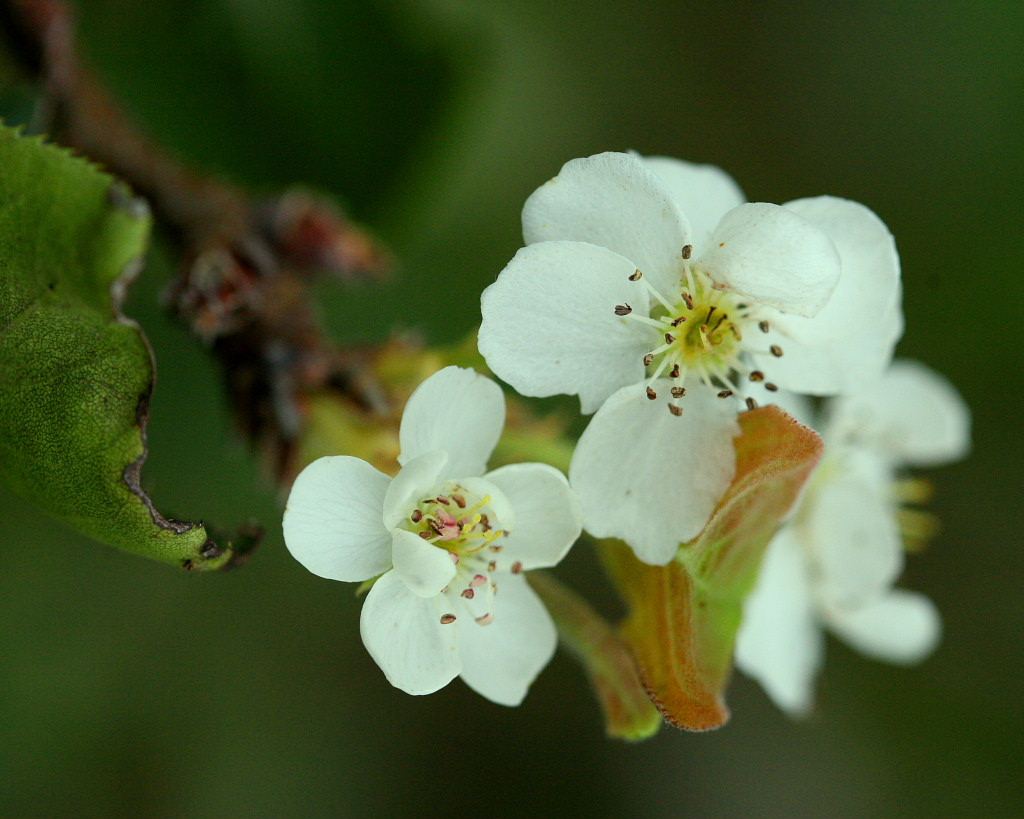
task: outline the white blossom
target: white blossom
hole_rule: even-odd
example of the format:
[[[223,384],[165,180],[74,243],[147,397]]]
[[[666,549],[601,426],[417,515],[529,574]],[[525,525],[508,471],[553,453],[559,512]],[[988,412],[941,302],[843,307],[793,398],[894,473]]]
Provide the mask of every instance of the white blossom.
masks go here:
[[[579,535],[581,527],[580,507],[563,474],[545,464],[513,464],[482,474],[503,427],[505,406],[499,386],[471,370],[447,367],[422,383],[406,405],[400,428],[401,468],[394,480],[360,459],[346,456],[323,457],[306,467],[293,484],[284,518],[284,537],[290,553],[314,574],[340,581],[363,581],[377,577],[365,598],[360,624],[364,644],[391,684],[411,694],[431,694],[458,676],[479,693],[500,704],[517,705],[555,650],[556,634],[550,615],[527,583],[523,571],[557,564]]]
[[[780,708],[797,715],[807,712],[813,703],[813,681],[823,661],[823,628],[827,628],[860,652],[898,665],[920,661],[932,651],[940,636],[940,621],[932,601],[920,594],[892,587],[903,568],[904,540],[912,544],[928,536],[928,516],[900,504],[925,500],[927,484],[900,476],[902,468],[937,465],[962,457],[969,448],[969,412],[949,383],[917,362],[896,361],[881,380],[855,394],[831,400],[821,427],[827,450],[791,520],[775,535],[767,551],[755,589],[747,600],[736,652],[737,667],[758,680]],[[811,419],[809,408],[785,397],[783,406],[805,422]]]
[[[594,535],[622,537],[646,563],[667,564],[680,543],[698,535],[734,474],[735,401],[743,397],[750,408],[780,387],[808,394],[836,394],[854,389],[882,374],[902,327],[898,260],[891,235],[880,220],[863,205],[829,196],[778,204],[746,203],[737,185],[718,168],[620,153],[605,153],[572,161],[528,199],[522,215],[526,244],[483,295],[479,347],[493,371],[524,395],[578,394],[584,414],[597,411],[581,439],[570,470],[570,480],[582,500],[586,528]]]

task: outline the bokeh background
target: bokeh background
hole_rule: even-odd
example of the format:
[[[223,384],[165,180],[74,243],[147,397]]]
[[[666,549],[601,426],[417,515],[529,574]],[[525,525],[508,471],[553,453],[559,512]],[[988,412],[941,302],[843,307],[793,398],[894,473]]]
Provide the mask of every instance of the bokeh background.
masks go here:
[[[925,554],[911,557],[904,584],[932,595],[945,617],[945,640],[919,668],[897,669],[862,658],[831,640],[816,713],[800,724],[779,715],[756,685],[737,674],[729,691],[733,722],[710,736],[666,730],[638,746],[604,740],[598,710],[574,661],[560,653],[517,711],[491,705],[456,682],[431,698],[412,698],[390,688],[361,646],[353,588],[314,577],[288,557],[279,532],[280,500],[232,428],[214,367],[201,348],[159,312],[158,298],[173,263],[159,242],[129,304],[157,349],[159,371],[145,480],[159,506],[171,513],[233,525],[250,515],[267,523],[270,538],[243,571],[197,577],[92,544],[0,489],[0,815],[31,817],[428,817],[436,815],[646,817],[984,817],[1024,815],[1021,656],[1024,609],[1021,496],[1022,300],[1024,153],[1024,4],[1017,2],[674,2],[645,0],[78,0],[81,40],[90,61],[151,134],[194,162],[261,191],[299,181],[334,194],[397,250],[403,274],[387,286],[321,287],[324,311],[340,341],[384,339],[392,330],[419,327],[435,342],[459,339],[478,321],[477,296],[520,245],[518,213],[526,196],[569,159],[609,149],[634,149],[718,164],[733,173],[753,200],[778,201],[826,192],[868,203],[896,234],[903,260],[907,330],[898,352],[938,368],[956,384],[973,408],[975,449],[970,460],[931,472],[944,531]],[[0,103],[9,118],[24,116],[30,101],[24,89],[5,88]],[[563,574],[584,587],[598,579],[588,555],[579,554]]]

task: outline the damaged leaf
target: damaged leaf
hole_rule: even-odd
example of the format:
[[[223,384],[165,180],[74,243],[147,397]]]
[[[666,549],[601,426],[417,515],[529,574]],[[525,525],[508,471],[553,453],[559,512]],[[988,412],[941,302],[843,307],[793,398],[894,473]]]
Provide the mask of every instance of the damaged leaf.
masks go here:
[[[730,716],[722,695],[731,671],[734,643],[741,620],[743,601],[754,585],[765,547],[793,505],[824,450],[820,437],[773,405],[740,415],[742,433],[736,440],[737,468],[735,478],[702,533],[694,541],[682,545],[675,561],[663,567],[644,565],[622,543],[611,541],[601,543],[601,554],[607,568],[631,608],[622,630],[635,653],[651,698],[668,721],[686,730],[709,730],[723,725]]]
[[[120,183],[91,164],[37,138],[22,137],[16,130],[0,126],[0,479],[43,510],[99,541],[185,568],[212,569],[228,565],[253,544],[254,531],[242,536],[237,544],[215,545],[202,525],[163,517],[140,486],[139,471],[146,457],[145,428],[155,372],[151,351],[139,327],[118,312],[127,286],[140,266],[150,228],[149,209]]]

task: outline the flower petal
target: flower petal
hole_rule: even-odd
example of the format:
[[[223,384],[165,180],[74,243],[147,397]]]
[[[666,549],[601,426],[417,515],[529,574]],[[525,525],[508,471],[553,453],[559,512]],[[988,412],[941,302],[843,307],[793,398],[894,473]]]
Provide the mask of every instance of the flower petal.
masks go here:
[[[537,189],[527,200],[522,213],[524,237],[527,244],[553,240],[585,242],[607,248],[628,259],[662,292],[674,292],[682,275],[681,250],[689,241],[689,225],[667,188],[639,157],[623,153],[608,152],[567,162],[556,177]]]
[[[295,480],[288,499],[283,520],[284,538],[290,553],[310,571],[322,577],[344,581],[362,581],[386,571],[390,566],[390,534],[380,518],[390,478],[362,460],[347,455],[319,458],[306,467]]]
[[[710,247],[712,235],[721,218],[729,211],[747,201],[745,196],[733,178],[716,166],[705,164],[696,164],[668,157],[652,156],[642,158],[644,163],[663,183],[687,218],[690,226],[690,240],[694,247],[694,256],[698,256]]]
[[[483,626],[469,619],[459,619],[459,633],[463,680],[478,693],[496,703],[509,706],[519,705],[525,697],[531,683],[552,658],[557,642],[556,628],[545,607],[521,575],[502,574],[498,582],[499,591],[495,598],[494,620],[491,624]]]
[[[481,475],[504,427],[505,403],[501,388],[492,380],[470,369],[448,366],[422,382],[409,399],[403,413],[400,429],[401,454],[398,460],[403,467],[419,455],[439,450],[448,453],[447,475],[456,477]]]
[[[416,534],[402,529],[395,529],[392,533],[393,537],[392,560],[395,571],[408,588],[417,595],[423,597],[431,597],[439,594],[449,583],[456,572],[456,567],[448,550],[427,542]]]
[[[774,381],[792,390],[817,395],[826,395],[852,392],[879,378],[891,360],[894,347],[903,330],[899,260],[893,238],[885,225],[872,211],[856,202],[825,196],[791,202],[784,206],[820,229],[835,243],[842,263],[842,272],[838,285],[824,308],[813,319],[782,313],[767,316],[773,329],[764,341],[765,345],[776,344],[784,350],[784,357],[755,356],[756,367],[766,370]]]
[[[489,480],[489,476],[479,478],[469,478],[459,481],[459,485],[472,497],[480,500],[489,497],[488,503],[480,508],[481,513],[488,514],[493,525],[500,528],[513,529],[516,525],[516,511],[505,495],[502,489]]]
[[[678,418],[669,412],[664,401],[648,401],[642,383],[619,389],[597,412],[579,440],[570,467],[570,483],[581,499],[585,528],[596,537],[619,537],[632,547],[641,561],[660,566],[672,560],[680,543],[694,538],[703,528],[735,473],[735,455],[732,440],[739,432],[734,406],[701,386],[694,387],[680,403],[684,414]],[[673,382],[661,378],[652,385],[657,393],[667,395]]]
[[[736,663],[741,670],[758,681],[775,704],[790,714],[805,715],[813,705],[813,681],[823,661],[823,641],[812,596],[804,553],[792,527],[783,527],[775,536],[766,551],[755,588],[745,602],[743,620],[736,643]]]
[[[392,685],[414,695],[428,694],[441,689],[462,670],[458,654],[458,631],[455,623],[441,624],[440,619],[448,602],[442,594],[428,599],[412,593],[394,570],[382,575],[368,592],[360,617],[360,631],[365,646]]]
[[[833,450],[831,460],[828,453],[812,481],[820,476],[819,483],[813,485],[805,499],[806,517],[801,522],[806,528],[805,535],[817,552],[821,573],[820,588],[824,603],[831,606],[855,607],[885,592],[903,569],[904,552],[895,514],[895,504],[890,496],[891,472],[884,461],[869,451],[861,449]]]
[[[533,463],[520,463],[506,466],[485,475],[485,479],[499,487],[517,513],[516,522],[510,536],[503,541],[508,559],[520,562],[525,569],[555,566],[559,562],[580,535],[582,524],[582,513],[578,499],[561,472],[545,464]]]
[[[896,589],[868,605],[845,612],[834,611],[830,613],[829,624],[833,631],[858,651],[880,660],[896,664],[911,664],[921,661],[934,650],[941,636],[941,622],[936,607],[930,599],[917,593]]]
[[[449,454],[440,450],[422,454],[408,461],[388,486],[383,503],[383,524],[389,531],[410,514],[419,501],[440,490],[442,472],[448,473]]]
[[[610,250],[581,242],[544,242],[521,249],[492,285],[483,292],[481,306],[483,319],[479,334],[479,349],[492,371],[523,395],[540,397],[558,394],[579,394],[583,413],[593,412],[616,389],[644,377],[643,355],[651,349],[652,331],[638,322],[615,314],[616,305],[629,305],[639,315],[648,315],[648,294],[642,283],[629,281],[628,277],[636,271],[633,263]]]
[[[922,364],[907,360],[895,361],[883,378],[854,394],[837,399],[829,405],[829,422],[826,428],[829,437],[853,438],[873,446],[892,457],[896,462],[916,466],[935,466],[963,457],[970,449],[970,412],[963,400],[947,380]]]
[[[840,278],[841,266],[838,253],[830,238],[822,231],[787,208],[767,203],[747,203],[733,209],[724,216],[715,230],[710,248],[701,256],[698,263],[710,276],[718,288],[736,292],[756,302],[776,307],[785,312],[808,317],[816,315],[827,303]]]

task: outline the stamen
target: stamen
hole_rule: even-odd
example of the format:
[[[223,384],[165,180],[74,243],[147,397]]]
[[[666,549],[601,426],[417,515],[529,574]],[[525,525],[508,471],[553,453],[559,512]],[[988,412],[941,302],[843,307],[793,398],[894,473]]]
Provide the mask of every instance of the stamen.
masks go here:
[[[469,584],[471,588],[476,588],[483,585],[487,582],[487,577],[482,574],[476,574],[471,580]]]
[[[492,545],[488,546],[490,550],[495,553],[499,553],[504,550],[504,546],[500,545]]]
[[[769,349],[772,355],[776,357],[783,357],[783,351],[781,347],[777,345],[771,345]]]
[[[682,292],[681,296],[684,302],[689,310],[694,310],[694,302],[692,296],[686,292]]]
[[[750,397],[745,398],[746,405],[749,410],[753,410],[758,408],[758,404],[755,399]]]
[[[683,412],[683,408],[671,403],[667,405],[672,415],[678,417],[682,416]]]
[[[685,316],[679,316],[670,323],[673,328],[679,327],[678,326],[687,320]]]
[[[770,324],[768,320],[761,320],[758,324],[760,331],[767,334],[770,330]]]
[[[423,512],[418,509],[414,509],[410,516],[411,522],[418,523],[422,520],[423,516]]]
[[[620,316],[624,316],[629,315],[632,311],[632,307],[628,304],[624,304],[620,305],[616,305],[614,311],[616,315]]]
[[[705,325],[709,324],[712,317],[717,308],[717,307],[713,305],[709,307],[707,315],[705,321]],[[716,327],[717,329],[717,324]]]
[[[425,540],[429,541],[435,536],[431,532],[427,531],[422,531],[418,533],[421,538]]]
[[[512,574],[521,574],[523,570],[523,565],[521,561],[517,561],[512,564],[511,569]]]
[[[438,503],[440,503],[443,505],[451,505],[451,500],[446,496],[439,494],[436,499]]]
[[[693,249],[692,245],[688,244],[682,248],[682,252],[681,254],[683,259],[687,260],[691,258]]]
[[[492,572],[496,570],[497,565],[496,561],[490,561],[488,564],[487,570],[488,572]]]
[[[753,382],[761,382],[764,380],[765,376],[762,371],[755,370],[749,373],[749,380]]]
[[[653,353],[649,353],[644,356],[643,361],[645,367],[650,366],[653,361],[654,356]]]
[[[464,496],[457,494],[453,494],[452,498],[460,509],[466,509],[466,500]]]
[[[771,392],[775,392],[779,390],[778,386],[771,382],[767,382],[763,385],[765,389]]]
[[[735,323],[730,323],[729,328],[728,328],[738,342],[742,342],[742,334],[737,324]]]
[[[446,625],[455,622],[457,618],[454,614],[450,613],[445,613],[440,618],[440,623]]]
[[[724,389],[717,393],[717,397],[722,399],[727,398],[733,395],[733,391],[728,389]]]
[[[649,400],[657,400],[657,394],[649,385],[646,389],[646,395]]]
[[[488,625],[492,623],[494,618],[493,613],[489,612],[481,617],[474,618],[476,622],[481,625]]]
[[[674,398],[682,398],[686,393],[686,388],[677,386],[671,388],[671,393]]]
[[[475,591],[471,588],[467,588],[461,592],[461,597],[468,599],[473,599],[475,596]]]
[[[628,277],[629,281],[633,281],[634,282],[640,280],[643,276],[642,272],[638,269],[636,269],[635,272]]]
[[[665,343],[668,345],[674,344],[676,340],[675,336],[669,333],[665,333],[664,336]]]
[[[670,372],[670,377],[674,379],[678,378],[680,374],[680,364],[676,363]]]

